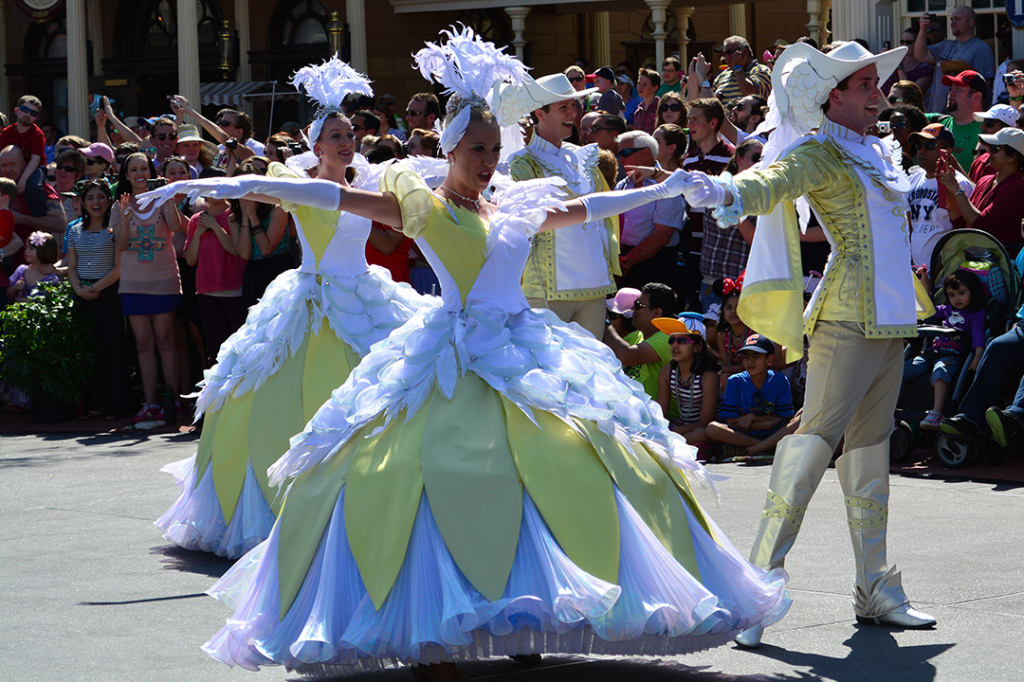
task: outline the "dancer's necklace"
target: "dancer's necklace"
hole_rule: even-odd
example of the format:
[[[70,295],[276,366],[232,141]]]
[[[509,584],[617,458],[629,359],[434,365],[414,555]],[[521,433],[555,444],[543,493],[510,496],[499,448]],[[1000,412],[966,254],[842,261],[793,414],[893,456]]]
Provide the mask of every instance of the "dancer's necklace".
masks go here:
[[[447,186],[442,186],[445,190],[466,202],[473,204],[475,208],[479,211],[480,207],[480,199],[474,200],[467,197],[457,192],[451,188]]]

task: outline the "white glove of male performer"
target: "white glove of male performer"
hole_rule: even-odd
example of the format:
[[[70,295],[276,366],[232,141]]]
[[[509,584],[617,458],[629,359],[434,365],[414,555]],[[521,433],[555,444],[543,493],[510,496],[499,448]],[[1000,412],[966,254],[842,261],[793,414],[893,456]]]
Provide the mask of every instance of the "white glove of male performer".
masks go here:
[[[698,171],[692,171],[682,190],[683,195],[689,205],[695,207],[713,207],[731,204],[731,195],[723,186],[716,183],[705,173]]]
[[[678,169],[661,183],[640,188],[607,192],[598,192],[584,196],[579,200],[587,210],[587,222],[611,217],[639,207],[651,202],[675,197],[683,194],[688,185],[690,173]]]
[[[328,210],[338,210],[341,198],[340,186],[330,181],[302,178],[267,177],[256,175],[239,176],[175,182],[139,195],[140,208],[144,209],[152,202],[164,203],[176,195],[187,194],[191,203],[195,203],[201,196],[219,199],[238,199],[250,194],[262,194],[293,203]]]

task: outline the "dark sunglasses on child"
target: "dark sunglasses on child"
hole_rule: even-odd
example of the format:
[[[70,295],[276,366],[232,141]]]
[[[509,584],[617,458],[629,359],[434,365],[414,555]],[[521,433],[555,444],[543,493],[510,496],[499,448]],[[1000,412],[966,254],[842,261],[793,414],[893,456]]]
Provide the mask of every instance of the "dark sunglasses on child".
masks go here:
[[[668,342],[670,345],[681,344],[685,345],[697,343],[698,337],[694,335],[687,335],[673,335],[668,338]]]
[[[680,104],[664,104],[659,107],[660,112],[668,111],[677,112],[682,110],[683,106]]]

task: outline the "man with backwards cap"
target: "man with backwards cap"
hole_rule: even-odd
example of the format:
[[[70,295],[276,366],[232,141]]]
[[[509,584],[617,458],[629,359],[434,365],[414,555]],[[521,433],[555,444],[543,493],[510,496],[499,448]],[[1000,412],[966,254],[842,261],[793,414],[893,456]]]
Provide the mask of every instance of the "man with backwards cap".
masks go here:
[[[910,140],[916,144],[916,165],[909,170],[911,189],[907,196],[909,208],[911,256],[914,265],[930,265],[932,252],[941,235],[953,229],[952,221],[949,215],[948,206],[956,201],[938,181],[937,166],[943,150],[950,150],[955,142],[952,133],[938,122],[927,126],[921,131],[910,135]],[[969,196],[975,185],[959,171],[955,174],[960,189]]]
[[[901,585],[901,575],[886,561],[886,523],[888,515],[889,441],[902,372],[904,337],[916,336],[916,320],[932,309],[911,270],[905,198],[911,184],[900,166],[898,146],[868,134],[886,100],[877,84],[889,76],[907,51],[901,47],[876,56],[855,42],[840,44],[826,55],[802,43],[789,47],[775,64],[769,118],[778,125],[764,150],[761,168],[732,177],[691,173],[692,183],[684,193],[689,204],[709,207],[720,225],[736,224],[743,215],[761,215],[748,264],[738,312],[749,326],[786,347],[788,361],[800,357],[805,332],[810,340],[804,414],[796,434],[782,438],[775,455],[765,509],[750,560],[763,568],[780,568],[795,540],[807,506],[841,439],[846,441],[835,467],[844,493],[856,567],[854,610],[858,621],[900,628],[930,628],[936,619],[911,607]],[[833,255],[804,316],[797,211],[806,216],[805,200],[813,206],[833,244]],[[739,645],[758,647],[765,628],[759,624],[738,635]]]
[[[537,234],[532,238],[530,254],[523,277],[523,290],[532,308],[549,308],[565,322],[575,321],[600,340],[603,336],[605,323],[605,298],[616,291],[614,276],[620,274],[616,219],[607,219]],[[502,89],[498,106],[511,121],[528,113],[534,121],[534,133],[526,148],[510,158],[510,175],[517,181],[543,177],[559,177],[565,180],[568,198],[610,189],[597,166],[599,148],[595,145],[580,147],[563,141],[572,134],[576,112],[575,100],[596,92],[592,87],[577,91],[564,74],[555,74],[535,80],[527,76],[523,87]]]

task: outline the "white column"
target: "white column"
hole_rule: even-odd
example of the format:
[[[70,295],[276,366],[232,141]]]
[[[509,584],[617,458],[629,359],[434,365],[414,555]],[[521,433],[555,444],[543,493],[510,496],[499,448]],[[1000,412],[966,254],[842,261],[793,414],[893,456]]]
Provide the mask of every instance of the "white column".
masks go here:
[[[525,24],[526,18],[531,11],[530,7],[523,6],[505,7],[505,12],[511,19],[514,36],[512,43],[515,49],[516,56],[520,61],[524,61],[524,50],[527,42],[525,38]]]
[[[806,0],[806,6],[809,19],[806,25],[807,35],[817,38],[822,27],[821,14],[821,0]]]
[[[249,11],[249,0],[234,0],[235,16],[234,22],[238,35],[239,62],[236,73],[236,80],[242,82],[251,80],[251,70],[248,53],[251,47]]]
[[[729,22],[731,35],[741,36],[747,38],[746,15],[746,6],[742,4],[731,4],[729,7]]]
[[[832,12],[832,0],[821,0],[821,5],[820,20],[821,26],[816,39],[820,47],[831,42],[831,38],[828,25]]]
[[[866,38],[870,43],[875,33],[875,5],[874,0],[844,0],[843,2],[835,3],[832,8],[832,26],[833,30],[830,42],[843,41],[848,41],[858,37]]]
[[[201,105],[199,53],[198,38],[198,19],[196,7],[196,3],[186,0],[176,2],[177,8],[176,17],[177,21],[178,67],[179,74],[178,85],[178,93],[184,96],[198,110]]]
[[[646,5],[652,9],[652,21],[654,25],[654,30],[651,34],[655,41],[656,59],[656,65],[659,70],[665,58],[665,38],[669,36],[665,30],[666,15],[666,11],[672,0],[645,0]]]
[[[13,108],[11,104],[9,93],[9,84],[4,65],[8,63],[6,21],[7,2],[0,0],[0,111],[4,111],[6,115],[10,116]]]
[[[87,6],[88,37],[92,40],[93,53],[92,68],[93,74],[97,76],[102,75],[103,71],[102,66],[102,59],[104,51],[103,36],[102,8],[99,2],[89,2]]]
[[[609,12],[605,11],[591,13],[593,41],[593,63],[592,68],[595,70],[604,66],[611,66],[610,21],[610,17]]]
[[[67,100],[69,133],[89,139],[88,78],[87,68],[86,19],[85,0],[68,0],[66,4],[67,70],[68,96]]]
[[[346,0],[346,20],[348,24],[350,37],[351,67],[360,72],[366,74],[368,70],[368,63],[365,10],[364,0]]]
[[[680,62],[684,67],[689,64],[688,47],[689,40],[687,36],[690,17],[696,9],[692,6],[672,6],[671,11],[675,18],[677,30],[679,34]],[[660,63],[657,68],[660,69]]]

